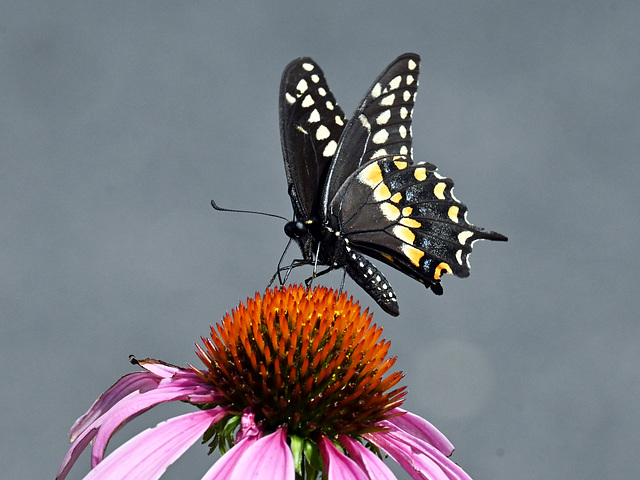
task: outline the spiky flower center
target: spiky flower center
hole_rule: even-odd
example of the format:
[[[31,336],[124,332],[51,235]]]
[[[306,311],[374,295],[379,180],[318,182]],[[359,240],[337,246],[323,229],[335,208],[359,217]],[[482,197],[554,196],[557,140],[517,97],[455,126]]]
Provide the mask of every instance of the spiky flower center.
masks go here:
[[[386,417],[387,412],[403,403],[404,387],[391,390],[403,376],[400,372],[385,375],[395,362],[395,358],[386,358],[390,343],[380,339],[383,329],[370,324],[373,317],[344,295],[322,287],[310,291],[300,286],[291,286],[287,288],[268,290],[262,297],[258,294],[225,316],[217,328],[211,327],[211,339],[203,338],[204,348],[198,347],[198,355],[208,368],[201,375],[224,395],[227,405],[238,414],[248,407],[256,414],[256,421],[263,420],[268,431],[286,423],[289,433],[307,437],[317,433],[333,436],[339,434],[358,435],[380,429],[374,425]]]

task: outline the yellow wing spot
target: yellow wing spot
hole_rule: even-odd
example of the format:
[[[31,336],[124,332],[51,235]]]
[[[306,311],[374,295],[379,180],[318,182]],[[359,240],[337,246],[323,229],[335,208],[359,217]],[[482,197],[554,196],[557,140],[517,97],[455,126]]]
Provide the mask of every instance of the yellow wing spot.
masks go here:
[[[444,192],[446,188],[446,184],[443,182],[439,182],[434,188],[434,194],[438,199],[442,200],[446,199],[445,198]]]
[[[411,207],[404,207],[402,211],[403,216],[408,217],[410,216],[413,211],[413,208]]]
[[[399,223],[408,227],[413,228],[419,228],[422,226],[421,223],[413,219],[409,218],[402,218]]]
[[[422,167],[417,167],[414,172],[414,176],[418,181],[422,181],[426,180],[427,176],[427,173],[426,168]]]
[[[451,275],[452,271],[449,265],[445,262],[441,262],[436,268],[435,270],[434,277],[435,280],[439,280],[443,274],[447,273]]]
[[[391,221],[396,221],[400,216],[400,210],[394,205],[387,202],[383,202],[380,206],[381,211],[386,218]]]
[[[459,211],[459,207],[454,205],[449,208],[448,213],[449,218],[454,222],[457,223],[459,222],[458,215]]]
[[[458,234],[458,240],[461,245],[464,245],[468,239],[472,236],[473,236],[473,232],[469,231],[464,231]]]
[[[373,195],[374,199],[379,202],[385,200],[389,199],[391,197],[391,193],[385,183],[380,183],[374,190]]]
[[[408,165],[409,164],[405,161],[394,161],[395,166],[400,170],[401,170],[405,169]]]
[[[360,182],[373,188],[381,182],[383,181],[382,171],[377,163],[372,163],[363,169],[358,175],[358,179]]]
[[[403,252],[411,262],[413,264],[418,267],[420,266],[420,261],[424,255],[424,252],[410,245],[404,244],[400,247]]]
[[[392,202],[397,203],[401,200],[402,200],[402,195],[400,192],[396,192],[390,199]]]
[[[408,228],[401,225],[397,225],[392,228],[393,233],[396,237],[404,242],[412,245],[415,239],[415,234]]]
[[[382,253],[381,255],[390,262],[393,263],[395,262],[394,258],[390,255],[385,253]]]

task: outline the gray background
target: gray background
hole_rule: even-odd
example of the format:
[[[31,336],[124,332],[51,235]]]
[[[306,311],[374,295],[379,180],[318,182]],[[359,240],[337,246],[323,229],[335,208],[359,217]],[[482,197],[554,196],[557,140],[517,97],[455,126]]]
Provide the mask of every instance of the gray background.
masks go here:
[[[453,458],[476,479],[639,479],[640,329],[638,319],[638,226],[640,55],[639,2],[486,1],[482,2],[372,1],[292,2],[62,2],[5,0],[0,7],[0,244],[1,474],[2,478],[53,478],[66,450],[69,426],[107,386],[134,368],[127,363],[127,355],[150,356],[181,365],[196,361],[192,344],[227,311],[265,286],[286,243],[281,220],[213,212],[208,200],[239,208],[255,208],[291,217],[280,150],[277,108],[280,72],[295,56],[310,55],[321,65],[344,112],[351,113],[374,78],[395,56],[410,50],[422,55],[421,87],[414,116],[415,160],[430,161],[455,180],[457,196],[470,207],[470,221],[510,236],[508,244],[477,243],[469,279],[444,278],[445,296],[438,298],[402,274],[385,269],[399,296],[401,317],[387,317],[350,281],[346,287],[382,323],[410,392],[405,406],[434,422],[458,447]],[[199,478],[211,464],[204,447],[196,446],[169,471],[168,478]],[[168,405],[144,416],[116,437],[115,444],[166,417],[191,409]],[[87,471],[88,457],[83,456],[69,478],[79,478]],[[337,286],[341,275],[322,279]]]

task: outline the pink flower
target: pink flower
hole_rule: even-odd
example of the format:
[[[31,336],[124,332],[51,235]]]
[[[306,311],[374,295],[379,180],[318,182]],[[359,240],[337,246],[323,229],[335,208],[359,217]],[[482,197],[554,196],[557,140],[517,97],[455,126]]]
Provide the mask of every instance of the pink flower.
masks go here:
[[[316,478],[322,471],[329,480],[364,479],[387,480],[395,477],[376,452],[384,452],[394,459],[415,479],[470,479],[464,471],[448,459],[454,448],[439,431],[424,419],[399,408],[405,394],[404,387],[393,389],[403,376],[400,372],[386,375],[396,360],[385,357],[390,343],[380,339],[383,330],[371,324],[371,316],[350,299],[321,287],[309,292],[300,286],[267,291],[262,297],[258,295],[226,316],[196,352],[207,369],[182,368],[151,359],[133,361],[145,370],[126,375],[99,397],[86,414],[76,421],[71,430],[71,445],[56,478],[64,479],[84,449],[91,444],[91,468],[86,479],[159,479],[169,466],[200,438],[210,443],[211,452],[217,448],[224,454],[202,478],[208,480],[262,478],[290,480]],[[186,402],[198,407],[197,411],[172,418],[138,434],[105,458],[104,454],[109,440],[127,422],[158,404],[173,401]]]

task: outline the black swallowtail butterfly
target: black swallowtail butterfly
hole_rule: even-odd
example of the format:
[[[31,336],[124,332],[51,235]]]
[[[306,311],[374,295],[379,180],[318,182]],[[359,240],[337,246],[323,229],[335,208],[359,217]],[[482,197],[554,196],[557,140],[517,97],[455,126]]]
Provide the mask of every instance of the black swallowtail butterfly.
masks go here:
[[[322,70],[311,58],[297,58],[284,69],[280,91],[280,128],[286,175],[295,218],[285,226],[285,233],[300,245],[303,258],[293,262],[289,268],[305,264],[327,265],[327,271],[342,268],[389,314],[398,315],[399,311],[395,292],[383,275],[364,255],[380,260],[422,283],[438,295],[442,294],[441,276],[448,272],[460,277],[469,276],[468,257],[475,241],[482,239],[506,241],[506,236],[473,226],[466,219],[467,208],[452,195],[453,181],[437,173],[434,164],[413,162],[411,121],[417,88],[420,57],[408,52],[394,60],[375,81],[348,122],[329,89]]]

